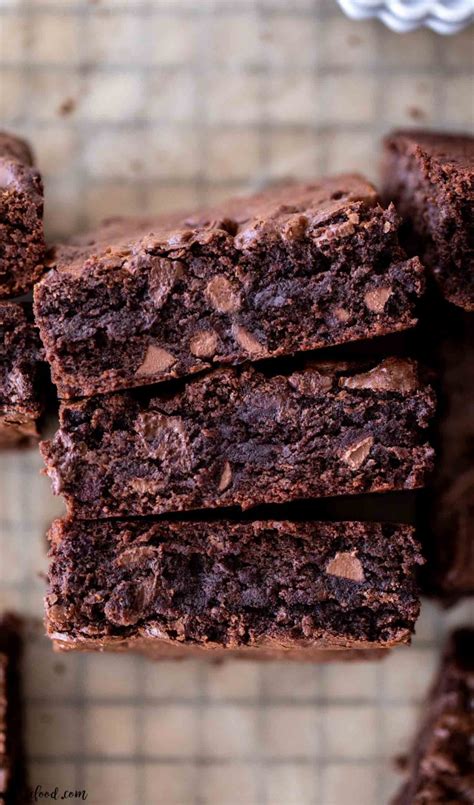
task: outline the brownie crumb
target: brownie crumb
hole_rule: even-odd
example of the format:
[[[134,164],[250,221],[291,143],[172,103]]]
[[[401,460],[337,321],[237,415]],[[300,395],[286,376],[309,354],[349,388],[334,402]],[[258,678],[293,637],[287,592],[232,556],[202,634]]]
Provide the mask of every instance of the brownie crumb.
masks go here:
[[[43,410],[42,387],[42,368],[43,352],[36,328],[28,318],[26,306],[9,302],[0,302],[0,448],[11,447],[21,444],[28,444],[38,439],[37,422]]]

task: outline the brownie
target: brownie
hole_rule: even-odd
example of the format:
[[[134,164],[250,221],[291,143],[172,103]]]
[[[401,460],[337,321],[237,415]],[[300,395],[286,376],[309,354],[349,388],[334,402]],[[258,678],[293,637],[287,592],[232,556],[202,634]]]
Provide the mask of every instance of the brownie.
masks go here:
[[[11,615],[0,616],[0,802],[10,805],[24,801],[22,797],[25,783],[22,753],[22,724],[20,700],[19,669],[19,662],[21,646],[21,625],[17,618]]]
[[[463,629],[455,632],[449,640],[438,676],[428,699],[422,726],[410,756],[409,778],[393,805],[460,805],[474,802],[474,768],[472,750],[472,738],[474,734],[474,629]]]
[[[469,311],[474,311],[474,136],[418,131],[397,131],[386,137],[383,170],[384,197],[396,203],[399,213],[406,219],[409,251],[420,255],[433,274],[447,300]]]
[[[432,392],[419,378],[416,364],[410,360],[388,359],[377,365],[319,364],[287,375],[267,376],[253,367],[240,370],[219,368],[174,390],[146,389],[62,404],[60,411],[60,427],[53,440],[40,444],[55,494],[65,495],[69,514],[84,518],[149,515],[177,511],[236,506],[246,509],[262,503],[283,503],[296,499],[422,487],[433,463],[433,451],[426,440],[426,430],[435,405]]]
[[[9,302],[0,302],[0,447],[9,447],[22,443],[27,443],[38,439],[37,421],[42,412],[42,365],[43,351],[36,328],[28,317],[28,309],[20,304]]]
[[[4,132],[0,132],[0,299],[21,295],[30,289],[43,273],[46,253],[43,225],[43,187],[40,175],[33,163],[33,156],[27,142]]]
[[[165,644],[237,649],[257,647],[265,649],[342,648],[385,648],[409,640],[419,609],[414,569],[422,560],[410,526],[389,524],[346,522],[333,523],[273,521],[233,522],[185,522],[130,520],[91,521],[61,520],[52,525],[48,595],[46,601],[48,634],[58,643],[80,648],[83,642],[101,649],[109,643],[141,641],[141,647]]]
[[[474,595],[474,314],[469,314],[452,308],[451,316],[443,315],[446,325],[439,348],[440,390],[439,447],[433,482],[433,493],[429,515],[430,530],[427,535],[425,549],[428,561],[423,573],[423,591],[442,599],[446,603],[453,603],[463,596]]]
[[[215,364],[236,364],[376,336],[410,328],[416,321],[417,301],[424,288],[424,272],[417,258],[408,260],[398,244],[398,219],[393,207],[382,209],[374,188],[359,176],[343,176],[303,185],[284,185],[247,199],[232,200],[216,208],[188,216],[180,214],[147,220],[115,220],[57,250],[55,266],[35,289],[35,312],[60,398],[71,398],[144,385],[192,373]]]

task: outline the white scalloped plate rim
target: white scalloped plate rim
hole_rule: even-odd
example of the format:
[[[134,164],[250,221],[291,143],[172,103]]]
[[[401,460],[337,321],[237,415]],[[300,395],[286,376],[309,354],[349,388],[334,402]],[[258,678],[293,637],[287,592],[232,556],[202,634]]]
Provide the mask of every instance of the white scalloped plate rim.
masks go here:
[[[401,33],[408,32],[422,26],[427,26],[439,34],[448,35],[458,32],[474,20],[474,0],[453,0],[449,4],[440,0],[415,0],[409,4],[406,0],[387,0],[383,2],[379,0],[338,0],[340,5],[349,17],[359,20],[377,17],[383,21],[387,26],[396,32]]]
[[[474,0],[353,0],[353,4],[371,11],[378,11],[383,9],[387,9],[398,16],[405,18],[416,19],[429,16],[440,16],[444,19],[455,22],[457,22],[468,17],[474,13]]]

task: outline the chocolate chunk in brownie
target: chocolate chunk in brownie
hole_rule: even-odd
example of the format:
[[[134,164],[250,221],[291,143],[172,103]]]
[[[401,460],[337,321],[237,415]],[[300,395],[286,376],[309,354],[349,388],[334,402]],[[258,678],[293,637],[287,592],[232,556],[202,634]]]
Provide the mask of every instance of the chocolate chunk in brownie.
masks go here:
[[[116,220],[56,251],[56,266],[35,289],[36,315],[55,383],[61,398],[79,397],[148,384],[193,373],[214,363],[237,364],[250,360],[288,354],[404,330],[415,324],[417,301],[424,288],[424,272],[417,258],[408,261],[398,242],[398,219],[392,206],[383,210],[373,187],[358,176],[343,176],[305,185],[287,185],[250,198],[231,201],[216,208],[188,216],[177,215],[139,221]]]
[[[69,513],[82,518],[147,515],[205,508],[239,506],[246,509],[262,503],[282,503],[296,499],[422,487],[433,462],[433,451],[426,441],[426,430],[434,408],[433,392],[420,381],[415,362],[390,358],[377,365],[323,364],[284,376],[266,376],[252,367],[243,370],[217,369],[168,393],[161,387],[94,398],[61,405],[59,430],[51,442],[43,442],[41,448],[55,493],[65,495]]]
[[[461,629],[452,635],[446,648],[441,668],[427,702],[423,723],[410,754],[409,778],[393,805],[463,805],[474,803],[474,770],[472,750],[472,739],[474,732],[474,629]]]
[[[440,311],[444,325],[437,351],[439,355],[440,385],[439,447],[433,482],[433,492],[430,504],[429,523],[430,527],[426,537],[425,551],[428,560],[422,575],[423,591],[440,598],[449,604],[464,596],[474,595],[474,315],[453,308],[449,311]]]
[[[383,170],[383,186],[386,199],[394,202],[406,222],[409,251],[419,255],[431,270],[447,300],[471,312],[474,308],[474,136],[414,131],[397,131],[386,137]]]
[[[22,726],[19,675],[19,663],[21,644],[21,626],[19,620],[11,615],[6,615],[0,618],[0,802],[10,805],[23,803],[25,790],[25,771],[23,766],[22,749]]]
[[[422,561],[411,526],[353,522],[333,523],[269,521],[239,522],[94,521],[56,520],[51,531],[49,586],[46,600],[48,633],[59,645],[80,648],[82,642],[101,648],[113,641],[157,645],[164,643],[233,649],[243,646],[280,649],[315,648],[382,648],[409,641],[419,609],[415,578],[415,566]]]
[[[27,443],[38,438],[37,421],[42,412],[42,363],[43,351],[36,328],[28,318],[28,309],[20,304],[8,302],[0,302],[0,447],[9,447],[22,443]]]
[[[40,175],[33,165],[33,156],[27,143],[22,140],[4,132],[0,132],[0,299],[21,295],[30,289],[43,272],[46,252],[43,227],[43,187]]]

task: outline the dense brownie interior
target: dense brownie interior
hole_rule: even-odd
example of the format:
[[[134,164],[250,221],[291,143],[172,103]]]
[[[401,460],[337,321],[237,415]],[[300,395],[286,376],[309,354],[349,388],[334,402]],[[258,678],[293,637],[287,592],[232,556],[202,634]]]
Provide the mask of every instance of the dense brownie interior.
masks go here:
[[[474,310],[474,137],[420,132],[401,132],[394,133],[385,140],[385,156],[383,173],[384,195],[389,201],[394,201],[407,226],[409,251],[420,256],[431,269],[447,299],[467,310]]]
[[[286,502],[293,499],[421,487],[425,482],[433,460],[433,450],[427,443],[427,428],[434,409],[433,392],[420,381],[415,362],[389,358],[378,365],[323,364],[284,376],[268,376],[252,368],[241,371],[221,369],[186,384],[179,391],[146,390],[90,399],[61,406],[60,427],[52,442],[42,443],[42,450],[55,494],[64,494],[70,512],[80,517],[148,515],[174,511],[238,505],[245,509],[260,503]]]
[[[172,216],[142,221],[115,221],[57,251],[57,270],[51,270],[35,290],[37,320],[60,397],[77,397],[155,382],[188,374],[216,363],[240,363],[246,360],[287,354],[403,330],[416,323],[416,305],[424,287],[423,269],[417,259],[407,260],[398,243],[398,219],[392,206],[386,210],[379,205],[374,188],[358,176],[343,176],[308,185],[288,185],[248,199],[232,201],[194,216]]]
[[[19,304],[7,302],[0,302],[0,446],[10,445],[20,441],[28,440],[37,436],[36,421],[42,412],[41,393],[41,381],[43,352],[37,331],[28,317],[28,309]]]
[[[255,522],[249,523],[184,523],[133,521],[56,521],[51,532],[52,545],[47,607],[48,633],[78,640],[144,634],[151,638],[232,647],[266,642],[285,645],[342,645],[389,644],[409,639],[419,608],[413,571],[421,560],[411,527],[387,524]]]
[[[26,142],[0,131],[0,299],[17,296],[29,290],[44,270],[45,254],[45,245],[43,227],[43,187],[40,175],[33,165],[32,153]]]
[[[409,767],[410,777],[393,805],[410,805],[426,803],[430,805],[444,805],[451,803],[458,805],[467,805],[474,801],[474,777],[472,751],[472,737],[474,733],[474,629],[461,629],[452,635],[446,649],[442,665],[427,704],[425,718],[420,732],[415,741]]]

